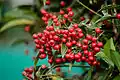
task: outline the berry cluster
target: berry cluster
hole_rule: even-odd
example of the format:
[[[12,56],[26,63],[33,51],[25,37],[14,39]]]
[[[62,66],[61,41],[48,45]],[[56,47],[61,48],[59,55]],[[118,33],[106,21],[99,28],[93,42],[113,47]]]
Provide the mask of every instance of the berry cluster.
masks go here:
[[[96,59],[95,54],[101,50],[99,49],[103,47],[103,43],[98,41],[98,39],[96,37],[89,34],[84,34],[81,28],[79,28],[79,24],[75,23],[71,24],[73,25],[69,27],[67,27],[66,23],[67,21],[71,22],[74,15],[74,12],[73,12],[71,7],[69,7],[65,10],[67,11],[61,9],[59,13],[59,15],[62,17],[57,16],[53,13],[48,13],[46,10],[42,9],[40,11],[43,16],[42,19],[45,23],[47,25],[45,31],[44,29],[43,33],[40,32],[36,34],[33,34],[34,41],[36,45],[36,47],[39,51],[39,58],[41,59],[45,59],[48,55],[48,63],[53,64],[53,63],[58,64],[69,62],[73,62],[74,61],[78,62],[85,61],[83,62],[88,62],[88,64],[95,66],[100,64]],[[65,45],[67,49],[64,53],[65,53],[63,56],[62,52],[62,45]],[[95,29],[96,34],[100,34],[102,32],[99,27]],[[65,3],[62,0],[60,4],[63,8],[65,5]],[[84,17],[80,17],[80,21],[86,20],[85,19]],[[49,24],[49,21],[52,21],[52,24]],[[48,1],[50,0],[46,0]],[[64,3],[64,5],[62,4]]]
[[[99,64],[96,60],[94,55],[98,52],[99,52],[101,47],[103,47],[103,43],[102,42],[98,42],[97,38],[93,36],[88,34],[86,36],[83,32],[82,29],[78,27],[78,24],[73,24],[73,26],[69,28],[64,30],[65,29],[60,29],[56,30],[55,31],[54,26],[47,26],[45,30],[41,33],[33,34],[34,41],[36,44],[36,48],[39,49],[39,58],[42,59],[46,58],[48,54],[48,61],[51,65],[54,61],[57,64],[64,63],[62,62],[66,62],[77,61],[75,62],[85,61],[89,63],[91,65],[95,65]],[[66,45],[67,49],[67,50],[64,57],[60,57],[57,55],[62,55],[61,53],[61,49],[62,45],[61,47],[62,44]],[[96,28],[95,30],[96,34],[102,33],[101,32],[100,28]],[[53,54],[52,50],[55,50],[56,53]],[[55,55],[57,56],[54,56]]]
[[[26,77],[30,80],[33,79],[32,75],[33,71],[33,67],[29,67],[31,68],[25,68],[23,72],[22,71],[22,75]]]

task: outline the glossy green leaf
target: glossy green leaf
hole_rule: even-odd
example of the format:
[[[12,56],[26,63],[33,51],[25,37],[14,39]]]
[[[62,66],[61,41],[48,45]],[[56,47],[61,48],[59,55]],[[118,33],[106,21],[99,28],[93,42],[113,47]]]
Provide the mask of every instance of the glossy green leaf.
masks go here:
[[[96,56],[101,58],[102,59],[111,66],[114,67],[114,64],[111,59],[107,56],[106,55],[104,52],[98,52],[96,55]]]
[[[114,63],[117,67],[120,72],[120,54],[118,52],[111,50],[111,55],[110,53],[111,57],[111,58]]]
[[[19,25],[33,25],[34,23],[34,21],[29,19],[16,19],[11,21],[10,21],[7,23],[1,28],[0,27],[0,32],[2,32],[6,30],[11,28],[16,27]]]
[[[61,50],[62,57],[64,57],[66,53],[68,48],[67,47],[64,43],[63,45],[62,43]]]
[[[111,59],[110,53],[110,49],[111,50],[115,51],[115,47],[113,41],[113,39],[111,37],[106,43],[104,46],[104,52],[106,56],[110,59]]]
[[[34,12],[30,9],[22,9],[16,8],[14,9],[13,9],[9,11],[4,14],[4,19],[2,20],[7,21],[8,21],[12,19],[20,18],[33,19],[35,20],[37,17],[36,13]]]

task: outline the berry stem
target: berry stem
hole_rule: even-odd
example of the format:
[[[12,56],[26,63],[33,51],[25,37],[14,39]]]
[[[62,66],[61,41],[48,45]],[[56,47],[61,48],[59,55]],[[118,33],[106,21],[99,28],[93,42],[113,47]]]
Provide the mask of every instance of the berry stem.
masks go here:
[[[88,7],[78,0],[77,1],[77,2],[87,9],[94,13],[95,14],[101,17],[103,16],[101,15]]]

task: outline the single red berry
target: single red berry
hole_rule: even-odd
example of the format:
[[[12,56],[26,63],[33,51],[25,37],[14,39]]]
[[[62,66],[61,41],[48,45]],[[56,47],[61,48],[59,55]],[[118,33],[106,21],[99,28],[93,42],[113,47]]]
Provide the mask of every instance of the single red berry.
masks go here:
[[[44,49],[39,49],[40,54],[41,53],[44,53],[45,52]]]
[[[97,43],[96,42],[92,42],[91,45],[92,49],[93,48],[97,46]]]
[[[61,7],[64,7],[66,3],[63,1],[61,1],[60,4]]]
[[[77,42],[76,45],[78,47],[82,47],[82,44],[79,42]]]
[[[80,20],[83,21],[86,19],[84,17],[80,17]]]
[[[97,61],[95,61],[91,64],[94,66],[98,65],[97,64]]]
[[[33,69],[34,68],[30,67],[28,72],[30,73],[28,74],[32,74],[33,73]]]
[[[74,24],[73,26],[75,29],[78,28],[78,24]]]
[[[60,72],[61,70],[60,66],[59,68],[58,66],[56,69],[56,72]]]
[[[27,76],[30,80],[31,79],[33,78],[32,74],[28,74]]]
[[[91,62],[92,60],[93,62],[94,58],[93,56],[89,56],[88,58]]]
[[[117,19],[120,19],[120,14],[119,12],[116,16]]]
[[[96,28],[95,31],[97,34],[101,33],[101,29],[100,28]]]
[[[88,55],[89,56],[93,56],[93,52],[89,52]]]
[[[78,33],[78,37],[81,38],[85,35],[82,33]]]
[[[96,47],[94,49],[95,52],[99,52],[100,50],[100,48]]]
[[[54,21],[52,22],[57,23],[58,22],[58,18],[56,18],[52,20]]]
[[[70,60],[74,60],[75,59],[75,55],[74,54],[70,54]]]
[[[54,48],[54,50],[59,50],[60,49],[60,45],[56,45],[52,48]]]
[[[70,57],[70,54],[66,54],[65,57],[67,59],[71,58]]]
[[[33,34],[33,38],[36,39],[38,38],[38,35],[37,34]]]
[[[61,58],[56,58],[55,61],[58,65],[59,64],[62,62]]]
[[[37,34],[39,38],[41,38],[43,34],[41,33],[39,33]]]
[[[66,43],[67,40],[64,38],[62,38],[62,42],[65,43]]]
[[[77,59],[75,60],[80,59],[81,56],[79,54],[75,54],[75,59]]]
[[[85,55],[84,57],[83,55],[81,59],[83,60],[81,61],[83,61],[87,60],[86,59]]]
[[[72,47],[72,43],[71,42],[67,42],[66,45],[68,47]]]
[[[53,39],[56,41],[59,41],[60,40],[59,36],[55,35],[54,37],[53,35]]]
[[[46,14],[47,13],[45,9],[41,9],[40,11],[42,14]]]
[[[22,73],[23,76],[27,76],[27,74],[24,70]]]
[[[72,9],[73,8],[69,7],[67,9],[68,12],[72,11]]]
[[[66,62],[66,58],[62,58],[62,62]]]
[[[88,34],[86,37],[86,39],[91,40],[92,40],[92,36]]]
[[[84,50],[84,55],[88,55],[89,51],[88,53],[88,50]]]
[[[98,42],[97,45],[97,46],[101,48],[102,46],[103,48],[103,43],[102,42]]]
[[[92,39],[92,42],[96,42],[97,40],[96,36],[95,38],[94,36]]]
[[[51,4],[50,0],[47,0],[46,3],[46,5],[50,5]]]
[[[76,45],[77,41],[76,43],[76,40],[73,40],[72,43],[74,45]]]
[[[81,58],[82,54],[82,53],[79,52],[77,53]]]
[[[45,59],[47,55],[44,53],[43,53],[39,55],[40,60],[41,59]]]
[[[46,65],[42,65],[41,67],[42,69],[46,69],[48,67]]]
[[[30,26],[28,25],[29,26],[25,26],[24,31],[29,32],[30,30]]]
[[[40,41],[39,39],[35,39],[34,41],[37,45],[38,43],[39,45]]]
[[[83,43],[86,44],[88,44],[88,40],[87,39],[83,39]]]
[[[68,19],[68,14],[64,14],[64,18]]]
[[[63,15],[65,13],[64,10],[60,10],[60,14]]]
[[[48,61],[49,64],[52,64],[53,62],[52,58],[51,60],[50,58]]]
[[[74,12],[72,11],[71,11],[67,14],[71,17],[74,16]]]
[[[89,49],[88,48],[88,45],[82,45],[82,49],[85,50]]]

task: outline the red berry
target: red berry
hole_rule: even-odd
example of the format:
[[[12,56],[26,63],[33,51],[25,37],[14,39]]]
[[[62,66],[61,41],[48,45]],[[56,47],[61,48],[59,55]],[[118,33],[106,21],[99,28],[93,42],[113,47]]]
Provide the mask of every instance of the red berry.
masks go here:
[[[71,17],[74,16],[74,12],[72,11],[71,11],[67,14]]]
[[[54,62],[52,61],[54,60],[50,59],[49,58],[48,63],[52,64]]]
[[[41,59],[45,59],[47,55],[44,53],[43,53],[39,55],[40,60]]]
[[[91,40],[92,40],[92,36],[90,35],[88,35],[87,34],[86,39]]]
[[[97,43],[96,42],[92,42],[91,47],[93,48],[97,46]]]
[[[76,40],[73,40],[72,43],[74,45],[77,43]]]
[[[84,50],[84,55],[88,55],[89,51],[88,53],[88,50]]]
[[[40,53],[44,53],[45,52],[44,49],[40,49],[39,51]]]
[[[74,54],[70,54],[70,60],[74,60],[75,58]]]
[[[60,72],[61,70],[60,66],[59,68],[58,66],[56,69],[56,72]]]
[[[52,48],[54,48],[54,50],[59,50],[60,49],[60,45],[56,45]]]
[[[117,19],[120,19],[120,13],[119,13],[116,15]]]
[[[77,47],[81,47],[83,45],[79,42],[77,42],[76,45]]]
[[[38,33],[38,37],[41,38],[43,34],[42,33]]]
[[[37,45],[38,43],[39,45],[40,41],[39,39],[35,39],[34,41]]]
[[[68,15],[66,14],[64,14],[64,18],[68,19]]]
[[[79,62],[82,61],[80,60],[82,59],[78,59],[74,61]]]
[[[38,35],[37,34],[33,34],[33,38],[36,39],[38,38]]]
[[[64,7],[66,3],[63,1],[61,1],[60,4],[61,7]]]
[[[89,56],[88,58],[91,62],[92,60],[93,62],[94,58],[93,56]]]
[[[65,13],[64,10],[60,10],[60,14],[63,15]]]
[[[84,44],[88,44],[88,40],[86,39],[84,39],[83,42]]]
[[[88,45],[82,45],[82,49],[85,50],[89,49],[88,48]]]
[[[42,65],[41,67],[42,69],[46,69],[47,68],[46,65]]]
[[[75,29],[78,28],[78,24],[74,24],[73,26]]]
[[[97,65],[97,61],[95,61],[92,63],[94,67],[95,66]]]
[[[62,62],[61,58],[56,58],[55,61],[58,65],[59,64]]]
[[[50,3],[51,5],[50,0],[47,0],[46,3],[46,5],[50,5]]]
[[[47,13],[45,9],[41,9],[40,11],[42,14],[46,14]]]
[[[95,37],[93,37],[92,40],[92,42],[96,42],[97,38]]]
[[[65,43],[66,43],[67,40],[64,38],[62,38],[62,42]]]
[[[85,35],[82,33],[78,33],[78,37],[81,38]]]
[[[67,59],[71,58],[70,57],[70,54],[66,54],[65,57]]]
[[[80,17],[80,20],[83,21],[86,19],[84,17]]]
[[[100,28],[96,28],[95,31],[97,34],[101,33],[101,29]]]
[[[81,56],[79,54],[75,54],[75,59],[77,59],[75,60],[80,59]]]
[[[59,37],[55,35],[54,37],[53,35],[53,39],[56,41],[59,41],[61,39]]]
[[[23,76],[27,76],[27,74],[24,70],[22,73]]]
[[[83,55],[81,59],[83,60],[81,61],[83,61],[87,60],[86,59],[85,55],[84,57]]]
[[[98,42],[97,45],[99,47],[103,47],[103,43],[102,42]]]
[[[82,54],[82,53],[79,52],[77,53],[81,58]]]
[[[62,58],[62,62],[66,62],[66,59],[64,58]]]
[[[68,47],[72,47],[72,43],[71,42],[67,42],[66,45]]]
[[[29,26],[25,26],[24,31],[29,32],[30,30],[30,26],[28,25]]]
[[[100,48],[96,47],[94,49],[95,52],[99,52],[100,50]]]
[[[73,8],[69,7],[67,9],[68,12],[72,11],[72,9]]]

